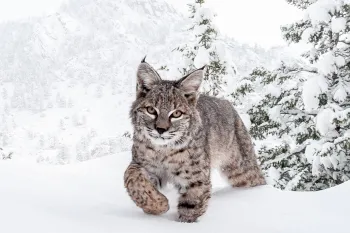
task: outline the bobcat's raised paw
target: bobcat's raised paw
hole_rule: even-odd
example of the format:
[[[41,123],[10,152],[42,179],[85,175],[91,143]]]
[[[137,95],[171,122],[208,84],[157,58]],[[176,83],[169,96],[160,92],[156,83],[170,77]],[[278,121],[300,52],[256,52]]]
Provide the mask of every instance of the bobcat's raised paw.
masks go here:
[[[159,215],[166,213],[169,209],[168,199],[163,195],[161,193],[157,193],[156,201],[154,198],[150,197],[150,199],[146,205],[142,206],[140,206],[146,214]]]
[[[149,180],[148,176],[143,169],[139,166],[135,164],[131,164],[126,171],[124,178],[125,186],[129,195],[134,202],[138,207],[142,208],[144,212],[148,214],[159,215],[164,213],[168,211],[169,209],[168,199],[161,193],[157,190],[153,183]]]

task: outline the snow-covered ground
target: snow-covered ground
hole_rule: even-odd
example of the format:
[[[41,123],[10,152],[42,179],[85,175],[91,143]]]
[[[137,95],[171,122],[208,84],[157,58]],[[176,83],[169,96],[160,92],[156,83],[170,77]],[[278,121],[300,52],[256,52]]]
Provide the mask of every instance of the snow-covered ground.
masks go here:
[[[103,157],[84,162],[56,166],[36,163],[26,159],[18,160],[8,160],[0,162],[0,232],[12,233],[32,232],[39,233],[61,233],[136,232],[193,232],[286,233],[308,233],[312,232],[323,233],[348,233],[348,224],[350,204],[348,200],[350,195],[350,182],[327,190],[313,193],[287,192],[278,190],[268,186],[264,186],[247,189],[235,189],[226,187],[218,175],[214,173],[214,182],[213,195],[207,212],[198,223],[189,224],[176,222],[176,194],[170,187],[164,192],[170,197],[171,207],[168,213],[161,216],[153,216],[144,214],[129,198],[123,186],[123,173],[131,158],[129,151],[117,154]]]

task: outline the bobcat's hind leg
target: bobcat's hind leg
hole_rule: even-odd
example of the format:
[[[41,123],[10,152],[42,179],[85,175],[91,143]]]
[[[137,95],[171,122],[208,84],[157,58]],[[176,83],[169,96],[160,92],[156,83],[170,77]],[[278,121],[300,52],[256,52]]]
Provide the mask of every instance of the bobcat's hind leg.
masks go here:
[[[221,173],[227,178],[229,183],[234,187],[252,187],[260,185],[265,185],[266,183],[265,179],[258,165],[247,166],[246,164],[242,164],[239,166],[231,164],[227,164],[222,166],[221,167]]]
[[[135,163],[131,163],[128,167],[124,174],[124,184],[126,189],[129,195],[138,207],[142,208],[144,212],[150,214],[159,215],[164,213],[168,211],[169,209],[168,199],[162,194],[157,190],[155,184],[152,182],[156,182],[153,177],[151,181],[151,177],[145,169],[139,165]]]
[[[238,113],[235,121],[235,139],[236,143],[233,144],[231,161],[227,162],[221,166],[221,171],[227,178],[230,184],[234,187],[252,187],[260,185],[265,185],[266,183],[265,179],[261,170],[258,164],[253,144],[250,136],[248,131]]]

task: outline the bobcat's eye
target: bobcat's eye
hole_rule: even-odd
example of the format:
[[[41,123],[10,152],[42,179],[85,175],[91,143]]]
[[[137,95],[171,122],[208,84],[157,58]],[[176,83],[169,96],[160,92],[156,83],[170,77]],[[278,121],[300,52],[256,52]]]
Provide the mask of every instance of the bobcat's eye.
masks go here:
[[[156,115],[156,110],[152,107],[147,107],[147,109],[146,109],[148,113],[152,115]]]
[[[177,110],[176,111],[172,113],[171,117],[173,118],[177,118],[181,117],[183,113],[181,111]]]

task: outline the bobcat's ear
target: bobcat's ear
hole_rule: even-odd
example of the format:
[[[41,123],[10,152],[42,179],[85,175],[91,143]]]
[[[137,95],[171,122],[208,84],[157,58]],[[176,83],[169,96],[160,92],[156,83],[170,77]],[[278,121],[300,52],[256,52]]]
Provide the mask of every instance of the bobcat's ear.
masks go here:
[[[180,79],[177,83],[176,85],[179,89],[183,91],[185,95],[189,102],[191,102],[195,103],[197,98],[198,92],[203,79],[205,66],[201,68],[196,70]]]
[[[148,91],[152,89],[152,87],[161,81],[161,79],[159,75],[156,70],[147,63],[144,58],[138,67],[137,72],[137,88],[136,86],[138,98],[141,94],[145,95]]]

